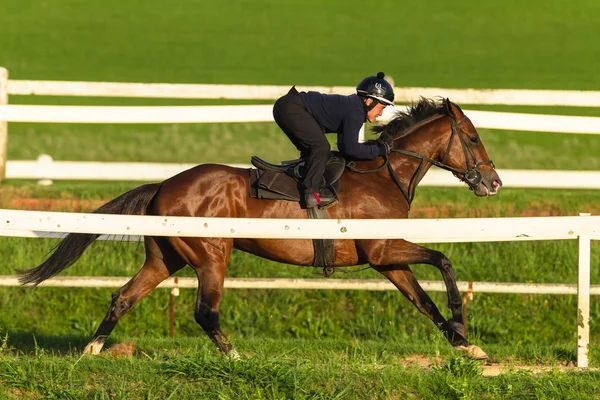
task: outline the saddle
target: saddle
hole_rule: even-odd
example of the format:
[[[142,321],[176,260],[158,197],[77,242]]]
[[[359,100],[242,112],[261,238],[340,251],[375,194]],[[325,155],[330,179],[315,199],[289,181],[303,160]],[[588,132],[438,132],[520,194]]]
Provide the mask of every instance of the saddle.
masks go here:
[[[252,169],[249,177],[250,189],[250,197],[255,198],[262,199],[285,200],[299,202],[303,197],[303,192],[300,186],[300,182],[305,173],[306,167],[306,161],[302,158],[294,160],[284,161],[280,164],[271,163],[256,156],[251,156],[251,163],[258,169]],[[339,190],[339,179],[344,171],[345,167],[345,158],[332,153],[326,164],[324,175],[324,182],[325,190],[330,190],[332,195],[336,195]]]
[[[260,199],[285,200],[298,202],[304,197],[300,182],[305,173],[305,160],[301,158],[296,160],[284,161],[280,164],[271,163],[253,155],[250,162],[258,169],[251,169],[249,178],[250,188],[250,197]],[[314,258],[312,266],[323,268],[324,276],[330,276],[334,273],[335,251],[333,239],[313,239]],[[324,174],[325,186],[336,196],[339,189],[339,180],[345,168],[345,158],[332,153],[327,162]],[[315,208],[307,209],[308,219],[328,219],[328,213],[326,209]]]

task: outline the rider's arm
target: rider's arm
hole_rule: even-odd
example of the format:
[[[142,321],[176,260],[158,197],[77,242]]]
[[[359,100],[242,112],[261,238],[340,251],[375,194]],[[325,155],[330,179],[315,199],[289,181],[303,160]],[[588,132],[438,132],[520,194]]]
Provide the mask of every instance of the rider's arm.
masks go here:
[[[338,133],[338,149],[342,154],[352,158],[368,160],[375,159],[381,155],[382,155],[382,151],[377,144],[372,144],[360,143],[358,140],[359,136],[359,132],[363,124],[363,121],[359,116],[351,115],[346,117],[342,123],[342,129],[340,133]]]

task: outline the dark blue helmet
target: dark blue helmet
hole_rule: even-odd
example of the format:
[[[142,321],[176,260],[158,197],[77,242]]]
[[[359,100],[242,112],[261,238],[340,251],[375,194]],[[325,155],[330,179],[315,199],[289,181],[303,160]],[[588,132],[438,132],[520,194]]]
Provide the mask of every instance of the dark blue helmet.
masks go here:
[[[359,96],[369,97],[379,101],[387,105],[393,105],[394,95],[392,86],[384,79],[385,75],[383,72],[378,72],[376,76],[370,76],[362,80],[358,85],[356,89]]]

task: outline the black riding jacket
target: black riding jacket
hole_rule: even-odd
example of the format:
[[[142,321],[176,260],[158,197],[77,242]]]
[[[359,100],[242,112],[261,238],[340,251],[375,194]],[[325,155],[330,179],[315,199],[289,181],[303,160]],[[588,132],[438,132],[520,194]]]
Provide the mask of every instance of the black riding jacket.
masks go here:
[[[310,91],[308,92],[301,92],[300,94],[307,110],[315,119],[322,128],[324,133],[337,133],[337,142],[339,151],[343,154],[351,158],[371,160],[377,158],[380,154],[379,147],[374,144],[369,144],[359,143],[358,139],[360,130],[366,118],[366,113],[361,98],[355,94],[347,96],[331,94],[323,94],[318,92]]]

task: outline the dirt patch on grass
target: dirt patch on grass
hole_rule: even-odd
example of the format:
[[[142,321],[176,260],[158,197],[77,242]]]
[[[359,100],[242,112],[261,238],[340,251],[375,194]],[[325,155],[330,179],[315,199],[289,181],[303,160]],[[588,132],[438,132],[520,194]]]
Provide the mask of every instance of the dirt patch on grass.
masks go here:
[[[5,200],[3,197],[2,206],[6,208],[21,210],[42,211],[57,211],[80,212],[90,212],[98,208],[108,201],[102,200],[87,200],[65,199],[49,199],[27,198],[14,198]]]
[[[27,187],[22,187],[8,186],[0,185],[0,197],[3,203],[14,198],[20,198],[29,197],[33,195],[31,188]]]
[[[107,349],[107,353],[111,356],[116,359],[121,358],[130,358],[134,356],[135,350],[134,343],[130,341],[119,343],[114,345]]]
[[[478,368],[481,372],[483,376],[496,376],[507,373],[523,371],[535,374],[553,371],[568,372],[575,372],[582,371],[571,362],[566,365],[559,364],[550,366],[544,365],[523,365],[510,363],[506,365],[495,363],[486,363],[482,361]],[[425,369],[433,368],[442,366],[444,362],[442,358],[436,357],[429,357],[422,355],[417,354],[405,357],[399,360],[400,364],[411,367],[419,367]],[[596,368],[589,368],[583,371],[592,371],[597,370]]]
[[[596,369],[590,369],[582,370],[574,366],[540,366],[518,365],[508,365],[492,364],[490,365],[484,365],[480,367],[483,376],[496,376],[507,373],[522,371],[528,372],[534,374],[544,373],[552,371],[567,372],[579,372],[581,371],[588,372]]]
[[[17,388],[13,388],[15,389],[11,389],[5,394],[7,394],[9,399],[40,399],[44,398],[42,394],[33,393]]]

